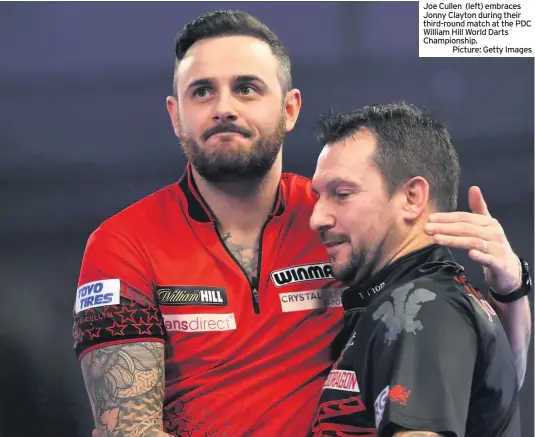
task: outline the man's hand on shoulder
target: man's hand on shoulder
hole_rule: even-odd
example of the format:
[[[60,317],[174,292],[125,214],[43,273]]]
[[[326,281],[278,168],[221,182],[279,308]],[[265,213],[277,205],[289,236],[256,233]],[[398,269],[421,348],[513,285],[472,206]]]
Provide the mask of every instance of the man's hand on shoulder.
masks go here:
[[[434,242],[447,246],[468,250],[468,254],[471,259],[483,265],[486,283],[495,293],[505,295],[522,287],[522,271],[520,259],[514,252],[500,223],[490,215],[481,191],[478,187],[471,187],[469,193],[469,202],[472,213],[462,212],[440,213],[433,214],[425,229],[428,234],[433,236]],[[531,336],[531,312],[528,299],[524,297],[512,303],[501,303],[491,297],[490,302],[496,311],[503,326],[511,346],[517,371],[519,386],[522,386],[527,366],[527,355],[529,348]]]
[[[467,250],[470,258],[483,265],[486,282],[496,293],[505,294],[519,288],[521,284],[521,271],[520,260],[513,250],[500,223],[490,215],[487,206],[480,189],[474,186],[469,189],[469,202],[472,213],[464,212],[436,213],[430,216],[429,222],[425,228],[426,232],[431,235],[436,243],[454,248]]]

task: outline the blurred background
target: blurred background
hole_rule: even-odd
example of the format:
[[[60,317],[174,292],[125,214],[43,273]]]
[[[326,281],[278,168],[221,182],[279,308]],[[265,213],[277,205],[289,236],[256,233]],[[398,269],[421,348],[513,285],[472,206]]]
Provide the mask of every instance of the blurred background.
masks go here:
[[[0,318],[0,437],[91,437],[92,417],[78,363],[72,350],[71,319],[80,263],[87,237],[104,219],[181,176],[185,162],[169,122],[164,100],[172,91],[174,37],[186,22],[211,9],[238,8],[254,14],[276,32],[287,46],[293,61],[294,84],[303,92],[303,109],[296,128],[285,141],[285,170],[312,176],[318,151],[312,132],[315,117],[331,108],[345,110],[366,104],[402,99],[431,109],[450,127],[462,162],[460,209],[467,210],[467,193],[469,185],[480,185],[493,215],[500,220],[514,249],[533,265],[534,59],[418,58],[418,2],[244,3],[136,3],[0,2],[0,276],[2,283]],[[532,344],[528,372],[521,396],[524,437],[533,437],[533,348]],[[481,269],[467,262],[465,253],[458,254],[478,286],[483,286]]]

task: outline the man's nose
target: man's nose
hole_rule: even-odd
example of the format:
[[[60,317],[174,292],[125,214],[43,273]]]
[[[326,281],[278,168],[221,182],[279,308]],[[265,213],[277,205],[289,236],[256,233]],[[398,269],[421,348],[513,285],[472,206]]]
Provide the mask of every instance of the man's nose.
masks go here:
[[[236,109],[235,110],[234,100],[231,96],[224,93],[219,97],[213,118],[213,122],[219,122],[219,123],[227,121],[235,122],[238,117]]]
[[[335,226],[336,221],[333,215],[329,210],[328,206],[324,204],[321,200],[318,200],[315,205],[312,212],[309,223],[311,229],[317,232],[321,232],[330,229]]]

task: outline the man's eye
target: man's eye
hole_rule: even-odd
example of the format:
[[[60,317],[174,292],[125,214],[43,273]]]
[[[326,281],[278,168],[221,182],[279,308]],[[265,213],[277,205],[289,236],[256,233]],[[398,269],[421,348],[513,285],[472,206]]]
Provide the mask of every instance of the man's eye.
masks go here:
[[[238,88],[238,92],[241,94],[245,95],[249,95],[255,93],[256,93],[256,91],[252,86],[248,85],[243,85]]]
[[[335,197],[340,200],[343,200],[348,198],[351,194],[349,191],[338,191],[335,193]]]
[[[209,89],[205,87],[200,87],[202,88],[197,88],[194,92],[194,96],[201,97],[205,97],[208,95],[209,95],[210,90]]]

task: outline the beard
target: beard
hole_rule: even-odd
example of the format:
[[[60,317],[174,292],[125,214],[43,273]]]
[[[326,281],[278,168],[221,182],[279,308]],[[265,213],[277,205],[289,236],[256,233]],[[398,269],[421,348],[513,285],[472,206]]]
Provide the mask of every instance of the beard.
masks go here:
[[[179,137],[184,152],[191,164],[204,179],[213,183],[249,182],[263,179],[272,168],[281,149],[285,132],[285,113],[281,112],[278,124],[270,134],[261,136],[248,148],[240,147],[231,148],[223,147],[208,151],[192,138],[186,135]],[[206,131],[201,137],[205,141],[214,134],[225,132],[234,132],[242,135],[247,138],[252,137],[253,133],[230,122],[224,122]]]
[[[333,277],[348,286],[352,286],[361,284],[369,279],[380,270],[386,266],[385,261],[391,262],[385,258],[386,254],[393,244],[391,238],[396,238],[397,230],[393,223],[387,229],[385,237],[370,242],[366,245],[362,245],[357,249],[352,247],[347,259],[343,262],[331,259]],[[350,241],[349,237],[346,237],[340,234],[336,234],[337,239],[345,238]],[[330,238],[334,239],[335,234],[330,234]]]
[[[359,274],[362,274],[365,264],[364,256],[362,254],[352,251],[348,260],[342,265],[336,263],[332,263],[333,276],[338,280],[347,285],[353,284],[357,281]]]

